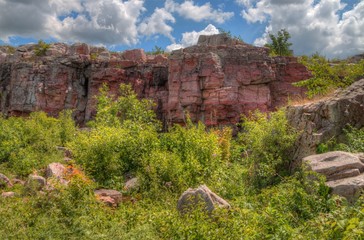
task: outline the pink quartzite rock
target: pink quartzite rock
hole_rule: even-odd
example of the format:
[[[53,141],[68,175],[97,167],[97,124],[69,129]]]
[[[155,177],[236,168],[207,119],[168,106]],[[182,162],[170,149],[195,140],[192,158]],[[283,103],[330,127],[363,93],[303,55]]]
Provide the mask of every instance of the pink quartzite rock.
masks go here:
[[[77,123],[83,124],[95,116],[96,97],[100,87],[105,83],[109,85],[110,93],[117,95],[120,83],[130,84],[140,98],[150,98],[156,103],[155,110],[158,117],[166,124],[175,123],[184,124],[186,116],[184,112],[188,111],[193,121],[201,120],[209,126],[223,124],[234,124],[238,122],[241,114],[245,114],[252,110],[270,111],[285,103],[289,96],[302,94],[302,90],[291,85],[292,82],[307,79],[310,75],[306,68],[293,57],[270,57],[267,48],[255,47],[222,34],[214,36],[201,36],[197,45],[172,52],[168,58],[162,55],[147,56],[142,49],[129,50],[122,53],[110,53],[104,48],[92,47],[82,43],[77,43],[70,46],[60,43],[51,44],[45,56],[34,56],[35,44],[18,47],[14,53],[5,53],[6,49],[0,49],[0,112],[6,115],[26,116],[31,112],[41,110],[55,117],[64,109],[74,109],[73,116]]]
[[[107,205],[114,207],[118,206],[122,201],[122,193],[119,192],[119,191],[108,189],[97,189],[99,190],[95,190],[95,194],[99,200],[103,202]]]

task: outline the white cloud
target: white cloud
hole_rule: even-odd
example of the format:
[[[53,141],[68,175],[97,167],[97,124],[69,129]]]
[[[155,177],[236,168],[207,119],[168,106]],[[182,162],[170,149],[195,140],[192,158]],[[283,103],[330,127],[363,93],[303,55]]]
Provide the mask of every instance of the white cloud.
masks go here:
[[[168,26],[167,22],[175,23],[175,19],[170,12],[166,11],[166,9],[162,8],[156,8],[153,14],[142,22],[139,27],[139,32],[143,35],[149,36],[157,34],[161,34],[166,36],[167,37],[174,43],[174,39],[172,35],[173,28],[169,25]]]
[[[214,25],[210,24],[206,27],[206,28],[199,32],[194,31],[190,32],[186,32],[182,34],[182,39],[180,43],[177,43],[179,44],[174,43],[166,47],[166,51],[170,52],[171,51],[190,46],[197,44],[198,39],[200,35],[210,35],[217,34],[220,32],[219,31]]]
[[[180,4],[175,2],[172,0],[167,0],[165,4],[166,9],[171,12],[176,12],[184,18],[198,22],[205,21],[212,21],[218,23],[223,23],[228,20],[234,16],[234,12],[225,12],[220,9],[213,9],[210,2],[208,2],[200,6],[195,4],[192,0],[187,0]]]
[[[268,41],[268,33],[271,32],[275,33],[284,27],[291,35],[292,37],[293,48],[296,54],[310,54],[317,51],[322,54],[328,57],[346,57],[364,51],[364,32],[361,30],[364,29],[364,1],[358,2],[353,9],[344,13],[342,17],[339,15],[346,5],[339,0],[323,0],[319,1],[309,0],[235,0],[245,7],[241,14],[244,19],[252,23],[259,22],[264,23],[268,23],[265,33],[255,41],[255,44],[262,45]]]
[[[61,41],[80,41],[92,43],[117,44],[134,44],[138,42],[138,36],[137,25],[142,11],[144,11],[144,0],[130,0],[126,1],[114,0],[37,0],[30,1],[23,0],[0,0],[0,39],[6,41],[12,36],[18,36],[40,38],[44,38],[53,37]]]

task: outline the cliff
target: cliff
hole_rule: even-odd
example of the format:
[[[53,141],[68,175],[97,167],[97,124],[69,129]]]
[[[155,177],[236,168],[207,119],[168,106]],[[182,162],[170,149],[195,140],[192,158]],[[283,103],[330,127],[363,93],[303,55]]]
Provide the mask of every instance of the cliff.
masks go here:
[[[292,86],[290,83],[309,78],[310,74],[294,57],[270,57],[267,48],[255,47],[230,38],[223,34],[211,36],[201,36],[197,45],[172,52],[168,58],[161,55],[153,56],[147,55],[140,49],[126,51],[121,53],[112,53],[104,48],[94,47],[79,43],[70,46],[62,43],[51,44],[43,56],[36,56],[36,43],[19,47],[14,50],[6,47],[0,47],[0,111],[5,115],[26,115],[34,111],[41,110],[56,116],[62,109],[74,109],[75,120],[81,124],[91,119],[95,113],[96,95],[103,82],[110,86],[110,92],[116,93],[121,82],[131,84],[140,98],[152,98],[156,103],[157,116],[166,123],[184,123],[185,111],[189,112],[193,120],[202,120],[208,125],[231,124],[238,122],[240,114],[256,109],[267,111],[273,110],[286,102],[288,97],[303,94],[302,90]]]

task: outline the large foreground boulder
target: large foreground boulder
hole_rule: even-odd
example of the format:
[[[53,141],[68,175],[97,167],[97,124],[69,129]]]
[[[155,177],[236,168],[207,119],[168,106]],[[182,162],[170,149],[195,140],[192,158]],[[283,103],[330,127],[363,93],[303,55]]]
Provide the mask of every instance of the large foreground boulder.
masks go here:
[[[358,128],[364,127],[364,79],[363,79],[356,82],[349,87],[335,94],[331,97],[314,103],[303,105],[291,106],[287,108],[288,119],[291,125],[301,131],[302,133],[298,139],[293,157],[298,164],[303,157],[315,154],[317,148],[320,143],[326,142],[333,138],[341,139],[344,135],[343,129],[349,125]]]
[[[303,163],[306,164],[309,169],[326,176],[327,181],[326,184],[332,189],[332,193],[342,196],[346,198],[351,202],[355,200],[360,194],[364,189],[364,154],[355,154],[344,152],[338,151],[321,154],[313,155],[303,158]]]
[[[202,185],[195,189],[190,188],[183,193],[179,199],[177,204],[177,208],[179,212],[183,214],[197,207],[198,206],[204,206],[206,210],[210,213],[217,207],[224,208],[230,208],[230,204],[226,201],[214,193],[205,185]]]

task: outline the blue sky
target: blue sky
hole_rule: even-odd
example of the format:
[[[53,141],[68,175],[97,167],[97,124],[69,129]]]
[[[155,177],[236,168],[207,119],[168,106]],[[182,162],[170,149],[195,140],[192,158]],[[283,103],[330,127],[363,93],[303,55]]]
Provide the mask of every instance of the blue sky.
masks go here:
[[[85,42],[96,45],[103,45],[114,51],[118,51],[134,48],[142,48],[148,51],[157,46],[170,50],[195,44],[200,34],[215,34],[221,29],[230,31],[232,35],[239,36],[246,42],[256,45],[264,45],[268,40],[268,32],[274,33],[283,28],[287,29],[292,36],[293,50],[298,55],[318,52],[328,57],[345,57],[364,52],[364,1],[360,0],[215,0],[208,1],[200,0],[50,0],[0,0],[0,43],[16,45],[35,42],[39,39],[72,43],[77,42]]]

